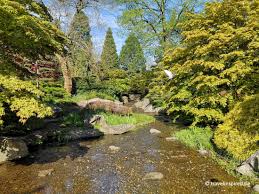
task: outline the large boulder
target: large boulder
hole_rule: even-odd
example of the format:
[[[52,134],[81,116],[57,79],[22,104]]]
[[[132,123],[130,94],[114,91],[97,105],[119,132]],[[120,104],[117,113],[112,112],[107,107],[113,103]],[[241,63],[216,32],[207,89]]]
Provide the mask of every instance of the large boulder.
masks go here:
[[[112,125],[108,125],[105,119],[102,115],[94,115],[90,120],[90,124],[94,125],[97,124],[99,125],[99,129],[102,133],[106,134],[119,135],[125,133],[134,129],[135,127],[135,125],[130,124]]]
[[[252,168],[249,164],[245,163],[243,163],[243,164],[236,168],[236,171],[241,174],[246,176],[253,177],[255,176]]]
[[[124,104],[130,103],[129,102],[129,100],[128,96],[122,96],[121,99],[123,103]]]
[[[249,164],[253,169],[255,172],[259,172],[259,151],[256,152],[245,161],[245,163]]]
[[[4,162],[13,160],[18,159],[19,159],[28,155],[29,154],[28,149],[26,144],[23,140],[16,138],[1,138],[0,141],[0,163],[4,163]]]
[[[142,99],[142,100],[135,103],[134,106],[137,108],[143,109],[143,110],[150,104],[150,100],[147,98],[146,98]]]
[[[79,102],[76,104],[82,108],[87,108],[95,110],[101,109],[103,110],[117,114],[124,115],[132,114],[132,108],[130,107],[124,106],[121,102],[117,101],[114,102],[114,101],[97,98],[95,98],[90,100],[84,101]]]
[[[147,98],[146,98],[142,99],[142,100],[135,103],[134,106],[135,107],[139,109],[141,109],[146,113],[159,113],[161,110],[162,109],[158,107],[156,108],[151,104],[149,99]]]
[[[141,99],[141,95],[139,94],[130,94],[129,96],[129,100],[132,101],[139,101]]]
[[[259,170],[259,151],[256,152],[252,155],[238,167],[237,167],[236,171],[243,175],[248,176],[255,176],[256,171],[258,174]]]

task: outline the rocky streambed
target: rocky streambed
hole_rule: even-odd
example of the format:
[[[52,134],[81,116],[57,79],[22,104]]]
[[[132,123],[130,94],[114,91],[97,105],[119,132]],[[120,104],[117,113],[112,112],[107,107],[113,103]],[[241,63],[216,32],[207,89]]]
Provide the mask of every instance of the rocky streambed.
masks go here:
[[[34,152],[28,157],[15,162],[10,162],[0,165],[0,193],[78,193],[106,193],[163,193],[167,194],[178,193],[236,193],[250,193],[249,187],[239,186],[213,186],[207,183],[216,182],[238,182],[238,180],[229,175],[208,157],[202,155],[196,151],[186,147],[172,138],[168,138],[173,130],[178,130],[178,126],[165,124],[159,120],[136,131],[129,132],[123,135],[107,135],[97,140],[85,141],[77,141],[63,146],[49,147],[43,148]],[[155,129],[161,132],[155,131],[149,129]]]

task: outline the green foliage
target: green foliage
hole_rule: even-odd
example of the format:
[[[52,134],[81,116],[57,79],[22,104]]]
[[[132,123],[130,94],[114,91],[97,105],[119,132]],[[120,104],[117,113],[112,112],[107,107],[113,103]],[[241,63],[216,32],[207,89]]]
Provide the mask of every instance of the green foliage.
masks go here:
[[[258,37],[259,27],[257,22],[255,22],[258,17],[258,1],[239,0],[238,2],[233,0],[224,0],[226,1],[210,3],[206,5],[204,12],[197,14],[190,14],[187,20],[180,25],[182,31],[183,41],[182,46],[168,50],[162,63],[155,74],[157,77],[151,85],[151,93],[161,97],[164,108],[168,110],[168,112],[176,117],[187,116],[192,119],[193,125],[198,124],[209,124],[216,125],[223,122],[226,113],[232,108],[236,101],[240,101],[244,95],[257,92],[258,73]],[[169,69],[176,75],[171,81],[167,79],[163,71],[165,69]]]
[[[99,113],[102,115],[103,115],[107,123],[107,124],[112,125],[129,124],[138,125],[147,124],[155,121],[154,117],[148,115],[142,114],[137,114],[135,113],[129,116],[122,116],[110,113],[104,112]]]
[[[152,71],[144,71],[146,72],[132,74],[128,81],[129,89],[128,88],[128,93],[138,94],[142,94],[140,95],[145,96],[148,92],[148,85],[150,84],[150,80],[153,78]]]
[[[15,113],[21,123],[25,123],[29,118],[34,117],[43,118],[52,114],[51,108],[44,105],[40,99],[45,95],[40,90],[29,81],[24,81],[23,79],[19,79],[17,76],[24,78],[32,77],[31,66],[31,61],[34,62],[41,57],[51,56],[62,51],[66,39],[63,33],[57,29],[58,28],[51,23],[51,18],[44,5],[33,0],[22,1],[18,0],[0,0],[0,67],[0,124],[9,119],[10,112]]]
[[[203,1],[199,0],[168,1],[160,0],[137,1],[135,0],[117,0],[118,3],[127,8],[123,12],[119,19],[120,25],[124,27],[127,31],[134,32],[141,41],[144,47],[152,56],[156,56],[157,59],[160,59],[164,52],[166,48],[170,45],[175,45],[179,44],[181,38],[180,33],[181,31],[177,25],[180,22],[186,19],[186,13],[192,11],[196,8],[200,6]]]
[[[40,88],[44,93],[43,100],[44,102],[53,103],[58,103],[62,101],[69,101],[69,100],[71,97],[70,96],[65,90],[63,86],[63,84],[61,84],[58,82],[43,82],[40,84],[41,88]]]
[[[119,67],[118,56],[115,43],[114,40],[111,28],[110,27],[107,31],[104,44],[103,49],[101,56],[101,67],[104,74],[105,74],[110,68]]]
[[[228,113],[223,124],[218,126],[215,133],[214,138],[215,143],[218,147],[226,150],[237,159],[241,160],[245,159],[254,153],[259,149],[259,94],[247,97],[246,97],[244,101],[237,103],[233,109]]]
[[[211,145],[211,141],[213,134],[212,129],[208,127],[204,128],[194,127],[190,127],[188,128],[183,130],[177,131],[174,135],[177,139],[190,147],[197,149],[202,149],[213,150],[212,143]]]
[[[91,41],[91,36],[90,31],[89,20],[88,18],[83,11],[76,12],[71,23],[69,31],[69,36],[72,41],[74,41],[78,42],[82,40],[82,41],[89,42]]]
[[[70,65],[69,67],[72,75],[72,77],[83,77],[85,78],[89,76],[90,67],[92,62],[92,45],[90,31],[89,20],[88,18],[83,11],[78,11],[74,16],[70,26],[69,33],[69,37],[71,41],[70,50],[70,55],[69,59]]]
[[[64,117],[63,122],[63,124],[70,126],[79,127],[83,127],[84,125],[84,121],[82,120],[84,120],[80,114],[76,112],[72,112],[74,113],[69,113],[68,115]]]
[[[55,27],[52,23],[46,19],[50,17],[46,14],[46,10],[42,4],[38,3],[33,0],[24,1],[14,0],[0,0],[0,24],[1,28],[0,33],[0,54],[3,55],[12,61],[15,61],[12,57],[13,55],[18,54],[21,56],[34,59],[40,55],[44,56],[47,54],[53,54],[53,52],[57,52],[63,50],[63,43],[65,39],[64,34]],[[5,47],[8,46],[8,49]]]
[[[94,91],[89,91],[87,92],[78,94],[78,95],[72,97],[72,101],[75,102],[84,101],[82,100],[87,100],[95,98],[98,98],[110,100],[115,100],[114,97],[109,95],[105,93]]]
[[[52,112],[51,108],[46,106],[40,102],[39,98],[45,94],[38,89],[32,83],[28,81],[23,81],[15,77],[3,76],[0,74],[0,111],[0,125],[3,124],[3,116],[5,115],[6,109],[10,109],[13,112],[15,112],[21,123],[25,123],[30,117],[35,117],[42,118],[46,116],[51,116]]]
[[[146,64],[146,61],[143,50],[140,44],[138,39],[136,38],[134,34],[130,34],[125,43],[125,44],[122,48],[119,59],[121,69],[122,68],[130,72],[131,73],[140,72],[144,71],[146,67],[145,62]]]

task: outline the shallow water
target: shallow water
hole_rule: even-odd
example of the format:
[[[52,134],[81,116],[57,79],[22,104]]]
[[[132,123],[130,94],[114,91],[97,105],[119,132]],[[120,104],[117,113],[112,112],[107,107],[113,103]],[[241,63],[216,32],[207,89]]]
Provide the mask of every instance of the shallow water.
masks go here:
[[[156,122],[142,128],[142,129],[119,136],[106,136],[100,139],[92,141],[74,142],[65,146],[51,147],[39,150],[27,158],[15,163],[11,162],[0,166],[0,193],[43,193],[47,194],[54,193],[86,193],[111,194],[115,193],[132,194],[136,193],[151,194],[161,193],[163,194],[184,193],[188,194],[195,193],[224,193],[228,194],[249,193],[249,189],[244,187],[216,186],[205,186],[206,181],[234,182],[239,181],[229,175],[208,157],[204,157],[195,151],[188,148],[178,142],[169,142],[165,140],[173,130],[177,130],[177,126],[170,126],[158,121]],[[160,180],[142,180],[147,172],[161,172],[165,177]],[[44,177],[38,177],[38,171],[47,169],[55,169],[51,175]],[[152,135],[148,132],[150,128],[155,128],[162,131],[162,135]],[[122,148],[117,152],[113,152],[109,150],[110,144]]]

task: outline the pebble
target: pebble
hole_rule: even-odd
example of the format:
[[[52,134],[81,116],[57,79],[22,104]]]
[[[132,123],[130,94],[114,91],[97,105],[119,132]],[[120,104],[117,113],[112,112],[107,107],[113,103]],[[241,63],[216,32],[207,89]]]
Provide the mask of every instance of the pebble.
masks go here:
[[[153,134],[160,134],[162,132],[156,129],[152,128],[151,130],[150,128],[150,133]]]
[[[166,137],[166,141],[176,141],[178,139],[175,137]]]
[[[39,177],[44,177],[50,175],[54,172],[54,170],[52,167],[51,169],[43,170],[39,171],[38,174]]]
[[[146,180],[161,180],[164,176],[162,173],[158,172],[149,172],[151,173],[147,173],[144,177],[143,179]]]
[[[115,151],[116,152],[120,150],[120,147],[115,146],[111,145],[113,146],[109,146],[109,148],[111,151]]]

